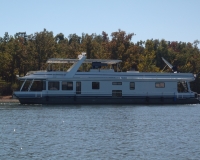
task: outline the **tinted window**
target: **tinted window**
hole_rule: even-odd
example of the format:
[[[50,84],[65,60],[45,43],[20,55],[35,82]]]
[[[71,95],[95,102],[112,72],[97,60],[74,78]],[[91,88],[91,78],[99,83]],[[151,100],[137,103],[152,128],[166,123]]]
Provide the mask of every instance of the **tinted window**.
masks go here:
[[[57,81],[52,81],[48,82],[48,90],[59,90],[59,82]]]
[[[27,80],[24,85],[22,89],[22,91],[28,91],[29,87],[30,84],[32,80],[30,81],[31,80]]]
[[[73,82],[62,82],[62,90],[73,90]]]
[[[99,82],[92,82],[92,89],[99,89],[100,85],[99,86]]]
[[[46,90],[46,82],[42,80],[34,80],[34,81],[30,89],[30,91],[39,91]]]
[[[135,82],[130,82],[130,90],[134,90],[135,88]]]

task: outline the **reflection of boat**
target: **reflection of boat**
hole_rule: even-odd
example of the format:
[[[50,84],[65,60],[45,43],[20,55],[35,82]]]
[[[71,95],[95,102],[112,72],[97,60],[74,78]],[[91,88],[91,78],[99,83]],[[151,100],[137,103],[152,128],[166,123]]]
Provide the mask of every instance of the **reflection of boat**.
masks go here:
[[[121,60],[86,59],[85,53],[79,56],[79,59],[49,59],[47,62],[50,66],[56,63],[63,65],[66,63],[74,63],[67,71],[51,71],[51,67],[46,71],[29,72],[25,77],[20,77],[18,78],[22,83],[20,90],[13,93],[22,104],[120,104],[181,104],[190,104],[199,103],[199,95],[196,93],[191,91],[189,82],[194,80],[194,77],[192,73],[149,73],[134,71],[120,72],[117,70],[113,71]],[[86,62],[92,64],[92,68],[87,72],[81,72],[78,70],[82,64],[83,69]],[[105,69],[107,65],[112,67],[109,69]]]

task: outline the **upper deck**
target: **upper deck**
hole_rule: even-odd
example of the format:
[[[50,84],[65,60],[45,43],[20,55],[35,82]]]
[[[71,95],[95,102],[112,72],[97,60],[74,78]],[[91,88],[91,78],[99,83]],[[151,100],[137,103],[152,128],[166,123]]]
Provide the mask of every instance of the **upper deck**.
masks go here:
[[[193,74],[191,73],[165,73],[143,72],[133,71],[121,72],[121,71],[117,69],[115,72],[113,68],[111,67],[116,64],[116,68],[120,68],[119,67],[118,64],[123,61],[119,60],[103,59],[86,59],[86,57],[84,53],[81,55],[79,55],[79,59],[74,59],[52,58],[46,61],[49,65],[47,70],[43,71],[36,71],[28,72],[26,76],[22,77],[19,77],[19,79],[81,79],[92,79],[90,78],[97,79],[116,79],[130,80],[130,79],[134,80],[149,81],[157,80],[168,81],[193,81],[195,78]],[[67,63],[72,63],[73,65],[66,71],[52,71],[49,67],[53,64],[65,64]],[[79,69],[81,65],[87,63],[92,64],[92,65],[91,69],[87,72],[80,72]],[[111,68],[107,69],[103,69],[100,67],[104,66],[108,66],[106,65],[110,65]]]
[[[76,63],[80,60],[78,59],[72,59],[56,58],[50,58],[52,59],[48,59],[47,62],[48,64],[52,64],[56,63],[56,64],[71,63]],[[106,59],[86,59],[82,62],[84,63],[88,63],[99,62],[109,64],[116,64],[122,62],[122,60],[118,60]]]

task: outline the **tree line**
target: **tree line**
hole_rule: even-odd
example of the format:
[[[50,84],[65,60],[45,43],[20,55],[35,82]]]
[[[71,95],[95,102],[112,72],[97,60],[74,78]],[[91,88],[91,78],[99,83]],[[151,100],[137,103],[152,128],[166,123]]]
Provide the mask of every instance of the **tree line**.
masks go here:
[[[135,34],[133,33],[126,33],[125,31],[119,30],[115,32],[112,32],[110,36],[104,31],[100,35],[94,34],[86,34],[84,33],[80,36],[76,34],[71,34],[66,38],[64,34],[60,33],[54,36],[52,32],[45,29],[43,31],[28,35],[24,32],[16,33],[14,36],[10,35],[6,32],[4,36],[0,38],[0,80],[9,84],[10,91],[16,87],[17,76],[15,75],[24,76],[28,71],[46,69],[46,61],[50,58],[76,58],[82,52],[87,52],[87,59],[122,59],[121,68],[123,72],[134,68],[141,72],[172,72],[160,58],[163,57],[172,64],[178,66],[178,72],[190,72],[196,74],[200,73],[200,51],[198,47],[200,41],[196,40],[193,42],[182,42],[153,39],[148,39],[144,41],[133,42],[132,39]]]

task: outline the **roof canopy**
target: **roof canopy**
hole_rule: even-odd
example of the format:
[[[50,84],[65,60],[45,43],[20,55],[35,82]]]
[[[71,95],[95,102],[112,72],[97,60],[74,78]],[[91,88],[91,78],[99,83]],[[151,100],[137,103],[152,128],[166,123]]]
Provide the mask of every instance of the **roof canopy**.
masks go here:
[[[48,59],[47,62],[48,63],[58,63],[56,64],[63,63],[75,63],[79,61],[79,59],[70,59],[56,58],[50,58],[52,59]],[[82,63],[86,63],[99,62],[109,64],[115,64],[123,61],[119,60],[115,60],[103,59],[84,59],[86,60]]]

